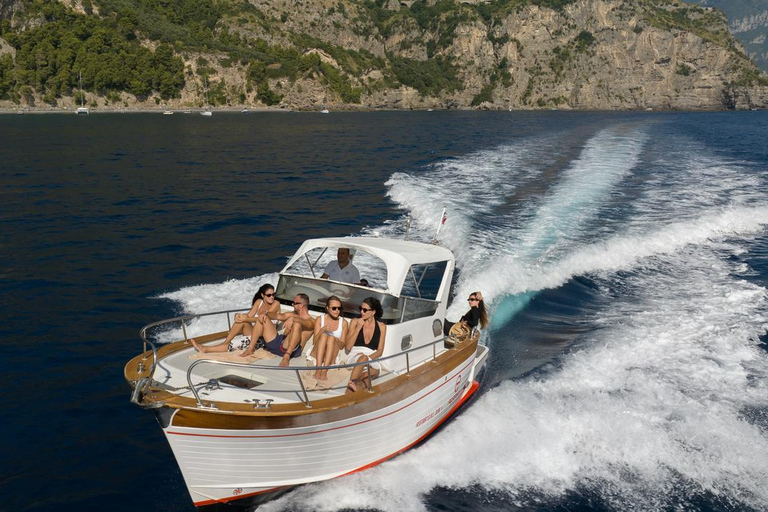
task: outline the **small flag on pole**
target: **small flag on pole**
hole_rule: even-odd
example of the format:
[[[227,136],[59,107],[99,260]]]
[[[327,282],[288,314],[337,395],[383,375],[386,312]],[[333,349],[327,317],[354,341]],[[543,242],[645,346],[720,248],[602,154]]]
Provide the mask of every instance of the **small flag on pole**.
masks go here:
[[[447,216],[446,209],[444,206],[442,213],[440,222],[437,228],[433,242],[435,245],[437,242],[441,227],[444,225],[447,220]]]

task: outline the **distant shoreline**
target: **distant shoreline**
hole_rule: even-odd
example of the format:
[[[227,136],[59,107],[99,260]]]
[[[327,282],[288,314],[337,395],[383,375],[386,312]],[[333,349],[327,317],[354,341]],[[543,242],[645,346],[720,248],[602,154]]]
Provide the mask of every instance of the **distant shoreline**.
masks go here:
[[[532,108],[530,109],[513,109],[509,112],[546,112],[550,111],[573,112],[655,112],[659,113],[690,112],[740,112],[760,110],[766,110],[761,108],[741,109],[709,109],[705,108],[684,110],[680,109],[636,109],[602,110],[563,108]],[[199,107],[191,108],[111,108],[99,107],[89,109],[89,114],[162,114],[168,110],[174,114],[188,115],[199,114],[207,109]],[[404,112],[459,111],[467,111],[505,112],[509,109],[465,109],[459,108],[443,109],[439,108],[407,109],[380,109],[368,107],[352,108],[348,105],[338,105],[330,112],[393,112],[400,111]],[[317,109],[293,109],[285,107],[241,107],[229,107],[209,108],[210,112],[221,113],[241,113],[246,110],[250,113],[280,112],[285,113],[321,113]],[[50,108],[27,107],[18,109],[0,108],[0,115],[53,114],[53,115],[76,114],[76,108]]]
[[[140,113],[144,114],[149,113],[156,113],[163,114],[166,110],[177,114],[198,114],[206,109],[198,107],[186,109],[187,108],[108,108],[100,107],[90,109],[89,114],[113,114],[117,113],[126,114]],[[16,109],[0,108],[0,115],[39,114],[76,114],[76,108],[69,109],[63,108],[48,108],[25,107]],[[268,107],[224,107],[220,108],[210,108],[210,112],[225,112],[240,113],[246,109],[250,112],[291,112],[291,109]]]

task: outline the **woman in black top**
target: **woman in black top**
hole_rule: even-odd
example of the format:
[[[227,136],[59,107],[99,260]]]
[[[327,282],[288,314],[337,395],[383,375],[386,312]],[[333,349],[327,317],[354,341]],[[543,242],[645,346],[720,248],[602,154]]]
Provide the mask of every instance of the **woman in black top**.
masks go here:
[[[361,317],[351,321],[346,340],[347,364],[367,361],[380,358],[384,350],[386,334],[386,325],[378,320],[383,316],[383,309],[379,300],[374,297],[365,298],[360,307]],[[369,365],[354,366],[350,378],[347,393],[356,391],[358,382],[363,378],[363,374],[367,367],[370,366],[370,379],[376,378],[380,373],[380,365],[376,362]],[[366,380],[362,382],[367,385]]]
[[[474,328],[478,327],[484,329],[488,323],[488,318],[481,292],[472,292],[467,300],[471,309],[462,316],[459,322],[466,330],[470,334]],[[447,337],[455,323],[445,320],[444,333]]]

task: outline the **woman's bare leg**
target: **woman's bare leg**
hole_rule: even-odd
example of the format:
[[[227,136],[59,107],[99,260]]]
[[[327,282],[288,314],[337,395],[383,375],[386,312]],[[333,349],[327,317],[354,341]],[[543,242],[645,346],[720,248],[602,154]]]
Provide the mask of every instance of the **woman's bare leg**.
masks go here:
[[[351,385],[348,385],[347,393],[353,392],[357,390],[357,383],[362,375],[364,370],[365,366],[359,365],[353,368],[349,381]],[[361,355],[356,359],[355,363],[360,363],[370,360],[367,356],[363,354],[359,354]]]
[[[236,322],[231,328],[223,344],[228,344],[236,335],[242,332],[245,326],[250,324],[242,322]]]
[[[316,356],[317,366],[324,366],[324,360],[330,338],[329,336],[324,333],[321,333],[318,338],[315,342]],[[326,380],[326,370],[316,370],[314,376],[318,380]]]
[[[339,351],[341,347],[341,341],[337,338],[333,336],[326,336],[324,352],[324,358],[321,362],[318,358],[318,364],[324,366],[329,366],[334,364]],[[321,374],[317,378],[320,380],[327,380],[328,369],[320,370]]]
[[[265,327],[267,324],[274,327],[271,321],[267,320],[266,322],[256,322],[250,330],[251,343],[241,354],[242,357],[248,356],[254,352],[259,337],[263,337],[266,339]]]
[[[204,346],[200,344],[194,339],[189,339],[190,344],[200,353],[208,353],[227,352],[229,348],[229,342],[226,341],[217,345],[211,346]]]

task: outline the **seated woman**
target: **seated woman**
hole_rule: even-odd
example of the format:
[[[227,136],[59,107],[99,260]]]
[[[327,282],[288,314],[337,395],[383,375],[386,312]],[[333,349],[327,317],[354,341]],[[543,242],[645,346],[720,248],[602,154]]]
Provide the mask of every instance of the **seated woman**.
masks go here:
[[[488,325],[488,318],[481,292],[472,292],[467,300],[470,306],[470,310],[460,318],[459,324],[465,329],[467,335],[471,334],[472,330],[479,325],[482,330]],[[447,337],[451,333],[451,329],[457,324],[446,320],[444,326],[444,333]]]
[[[189,340],[195,349],[201,353],[218,352],[222,352],[247,349],[251,345],[252,337],[253,324],[258,321],[260,316],[267,317],[274,323],[277,323],[276,316],[280,309],[280,304],[275,298],[274,287],[270,284],[264,284],[259,289],[254,296],[252,300],[252,309],[246,314],[241,313],[235,314],[234,319],[235,323],[230,330],[225,340],[220,344],[212,346],[204,346],[200,344],[193,339]],[[235,336],[242,333],[244,337],[238,344],[232,342]]]
[[[383,314],[383,309],[379,300],[374,297],[368,297],[362,301],[360,308],[361,317],[351,321],[350,328],[346,338],[346,350],[348,354],[346,358],[346,364],[369,361],[380,358],[384,350],[386,334],[386,325],[378,320]],[[367,366],[362,365],[353,367],[346,393],[356,392],[360,380],[366,385],[365,373]],[[380,373],[381,368],[379,364],[374,362],[370,364],[370,379],[377,377]]]
[[[326,314],[316,317],[314,332],[314,346],[311,356],[316,360],[317,366],[328,366],[335,363],[340,350],[344,348],[347,332],[347,321],[341,317],[342,305],[341,300],[334,295],[329,297],[326,303]],[[322,381],[327,380],[327,369],[315,370],[314,378]]]

